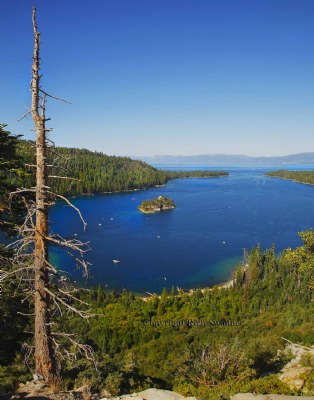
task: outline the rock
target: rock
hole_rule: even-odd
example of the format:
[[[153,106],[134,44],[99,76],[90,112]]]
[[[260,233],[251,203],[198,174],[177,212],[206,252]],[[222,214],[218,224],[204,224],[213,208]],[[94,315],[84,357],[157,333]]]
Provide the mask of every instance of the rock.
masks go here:
[[[37,374],[33,374],[33,381],[36,382],[39,380],[40,380],[40,378]]]
[[[294,356],[291,361],[287,363],[281,371],[280,375],[277,377],[284,382],[293,390],[297,390],[299,391],[303,389],[305,381],[302,379],[302,375],[307,372],[311,371],[312,367],[306,367],[302,366],[302,356],[306,354],[310,354],[314,356],[314,348],[307,348],[303,346],[296,344],[291,343],[286,347],[286,351],[290,351]]]
[[[314,400],[314,396],[307,397],[303,396],[297,396],[281,395],[275,394],[259,395],[255,395],[251,393],[240,393],[231,397],[231,400]]]
[[[105,389],[102,389],[100,393],[100,400],[105,400],[111,397],[111,395],[109,391]]]
[[[80,387],[75,389],[75,390],[72,391],[75,392],[81,393],[87,391],[85,390],[89,390],[89,386],[88,385],[84,385]]]
[[[187,400],[187,398],[178,393],[166,390],[164,390],[151,388],[137,394],[138,397],[143,399],[146,400]],[[198,399],[194,398],[190,397],[189,400],[196,400]]]
[[[136,393],[136,396],[129,395],[121,396],[120,399],[123,400],[145,400],[141,397],[139,397]]]
[[[129,394],[116,397],[110,398],[110,400],[197,400],[196,398],[192,397],[187,398],[178,393],[166,390],[164,390],[151,388],[141,392]],[[108,400],[104,398],[100,400]]]
[[[40,391],[46,386],[45,383],[41,382],[37,382],[34,386],[34,390],[36,391]]]

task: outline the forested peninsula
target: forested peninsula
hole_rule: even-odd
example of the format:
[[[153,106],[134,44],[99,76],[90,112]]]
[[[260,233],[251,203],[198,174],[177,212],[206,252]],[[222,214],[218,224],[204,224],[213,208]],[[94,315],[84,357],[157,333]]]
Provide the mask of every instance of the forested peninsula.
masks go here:
[[[58,147],[48,151],[47,156],[49,165],[55,165],[56,175],[60,175],[60,170],[65,175],[64,179],[52,178],[51,179],[51,186],[58,194],[69,196],[75,196],[85,194],[93,194],[107,192],[117,192],[131,190],[142,189],[165,184],[169,179],[200,177],[216,177],[227,176],[229,172],[221,171],[168,171],[160,170],[140,160],[134,160],[128,157],[109,156],[99,152],[95,152],[85,149]],[[35,185],[35,176],[32,172],[32,166],[35,162],[34,143],[23,140],[19,140],[17,152],[22,159],[24,163],[29,165],[29,174],[23,178],[22,186],[29,187]],[[15,176],[12,179],[12,184],[16,185],[20,184]],[[74,179],[65,179],[67,177],[76,178]]]
[[[274,177],[275,177],[292,181],[305,184],[314,185],[314,171],[299,171],[279,170],[275,170],[277,171],[272,171],[264,174],[267,176]]]

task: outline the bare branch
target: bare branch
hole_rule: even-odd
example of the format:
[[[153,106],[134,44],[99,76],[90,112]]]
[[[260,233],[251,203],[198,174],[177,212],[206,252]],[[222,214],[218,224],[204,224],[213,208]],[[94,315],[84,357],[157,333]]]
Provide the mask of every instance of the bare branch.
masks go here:
[[[62,310],[60,306],[56,300],[57,299],[53,298],[53,301],[57,308],[59,312],[60,316],[64,315],[63,314]]]
[[[21,301],[22,304],[31,296],[34,294],[34,291],[29,291],[28,295],[23,299]]]
[[[71,207],[77,212],[82,222],[84,227],[84,231],[85,231],[87,224],[84,219],[82,215],[80,210],[75,206],[74,206],[72,202],[71,202],[64,196],[49,191],[50,194],[54,195],[54,196],[63,200]]]
[[[46,260],[45,262],[48,267],[52,272],[57,273],[58,273],[57,269],[51,264]]]
[[[4,281],[4,280],[10,276],[15,275],[28,270],[28,271],[33,270],[33,267],[29,267],[25,266],[20,268],[19,268],[15,270],[11,271],[0,270],[0,282]]]
[[[62,155],[58,153],[55,149],[51,147],[47,147],[47,152],[49,152],[49,153],[57,155],[58,158],[63,159],[68,162],[70,160],[69,158]]]
[[[10,198],[11,200],[14,195],[20,195],[22,193],[32,193],[36,192],[36,189],[34,188],[26,189],[22,188],[24,189],[17,189],[17,190],[10,193],[9,198],[9,200]]]
[[[69,170],[68,169],[68,168],[61,166],[63,165],[55,164],[48,164],[47,167],[48,168],[61,169],[65,171]],[[58,160],[54,160],[55,162]]]
[[[97,366],[95,357],[95,353],[90,345],[80,343],[76,340],[75,335],[62,332],[52,332],[51,334],[52,336],[61,337],[69,341],[72,346],[73,346],[74,350],[72,352],[66,349],[63,349],[66,358],[71,359],[69,360],[76,361],[77,359],[77,355],[83,355],[85,358],[93,363],[96,370],[97,370]],[[53,338],[54,339],[54,343],[57,349],[61,346],[60,342]],[[58,353],[62,358],[62,354]]]
[[[70,240],[66,240],[62,238],[61,239],[57,239],[51,236],[47,236],[46,239],[51,242],[57,244],[57,245],[67,247],[82,254],[90,250],[88,249],[89,248],[85,249],[82,247],[87,245],[86,244],[81,242],[81,241],[74,239]],[[58,236],[60,235],[55,235]]]
[[[49,142],[51,147],[53,147],[54,149],[55,145],[54,141],[51,140],[51,139],[46,136],[46,142]],[[51,119],[49,118],[47,119],[46,117],[45,121],[47,121]]]
[[[84,319],[88,319],[94,316],[94,315],[84,311],[78,309],[72,306],[66,302],[61,298],[47,288],[43,289],[54,299],[58,302],[65,306],[68,309],[72,311],[79,316]]]
[[[83,276],[84,278],[88,278],[89,274],[89,265],[92,265],[88,262],[84,260],[86,259],[82,258],[80,259],[78,258],[75,259],[76,261],[83,270],[84,271]]]
[[[64,102],[68,104],[72,104],[72,103],[66,100],[56,96],[51,95],[44,91],[45,90],[40,89],[40,92],[44,94],[44,95],[59,101]]]
[[[22,351],[24,354],[24,364],[30,369],[29,361],[32,356],[33,356],[35,347],[30,345],[26,343],[23,343],[22,347]]]
[[[69,177],[60,176],[48,175],[48,178],[63,179],[74,181],[81,181],[80,179]]]
[[[27,118],[28,115],[32,113],[31,112],[30,110],[28,111],[24,114],[18,119],[18,121],[19,123],[22,119]]]
[[[283,337],[280,337],[291,345],[295,346],[308,350],[313,350],[313,348],[309,347],[294,343],[287,339]]]
[[[58,292],[59,292],[75,301],[80,302],[78,303],[83,304],[87,306],[89,305],[89,304],[72,295],[71,293],[61,290],[63,289],[58,288]]]
[[[33,316],[36,314],[32,313],[25,313],[17,311],[17,314],[25,316]]]

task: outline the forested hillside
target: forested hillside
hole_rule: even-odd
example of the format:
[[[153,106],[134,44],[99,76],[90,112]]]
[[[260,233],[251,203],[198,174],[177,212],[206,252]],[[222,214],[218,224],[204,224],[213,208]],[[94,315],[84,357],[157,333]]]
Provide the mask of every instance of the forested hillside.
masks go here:
[[[154,296],[145,301],[129,292],[119,294],[106,292],[102,287],[80,292],[80,299],[89,303],[94,317],[86,321],[70,315],[58,317],[61,330],[76,334],[95,349],[98,364],[97,371],[86,360],[78,359],[74,368],[68,360],[61,360],[64,383],[68,388],[88,384],[95,390],[105,389],[112,394],[137,391],[149,387],[156,387],[173,389],[187,395],[198,396],[203,399],[227,398],[230,394],[240,392],[273,393],[297,393],[277,378],[275,374],[292,356],[283,350],[286,342],[281,337],[307,345],[314,345],[314,320],[312,292],[313,284],[314,233],[309,231],[301,234],[305,244],[295,250],[287,249],[280,256],[276,256],[274,247],[265,251],[258,247],[251,250],[248,265],[240,266],[234,274],[235,287],[202,291],[198,289],[192,294],[174,290],[168,293],[165,289],[160,297]],[[27,313],[28,305],[20,302],[21,297],[12,294],[13,286],[10,291],[5,291],[1,299],[1,307],[9,317],[2,322],[0,333],[4,344],[0,353],[0,379],[6,389],[27,376],[27,369],[21,366],[20,346],[32,338],[28,333],[32,318],[18,314],[18,318],[11,318],[18,311]],[[309,367],[303,377],[307,394],[313,394],[314,360],[305,358],[302,362]]]
[[[249,257],[235,271],[233,277],[233,287],[202,290],[187,293],[180,289],[164,290],[161,295],[144,299],[127,292],[118,293],[108,292],[102,287],[87,290],[76,288],[68,294],[70,280],[61,272],[48,282],[51,295],[59,280],[63,284],[61,293],[69,298],[69,307],[65,313],[58,307],[53,310],[53,335],[60,337],[56,347],[64,346],[64,352],[56,354],[56,360],[60,367],[62,389],[71,389],[87,385],[93,391],[110,395],[138,391],[150,387],[172,389],[186,395],[192,395],[205,400],[228,399],[230,395],[239,392],[294,394],[298,392],[279,379],[277,373],[291,358],[291,354],[285,348],[286,340],[309,346],[314,345],[314,314],[313,310],[314,268],[314,232],[310,230],[300,233],[303,245],[294,250],[289,248],[277,256],[274,247],[265,251],[258,247],[251,250]],[[31,380],[34,369],[33,337],[34,323],[34,300],[27,293],[32,277],[26,274],[24,281],[15,276],[11,258],[14,251],[0,247],[0,254],[2,278],[12,277],[1,289],[0,304],[1,317],[0,322],[0,391],[14,391],[20,382]],[[24,172],[17,168],[22,163],[9,163],[5,160],[7,151],[0,154],[0,169],[3,186],[2,200],[4,205],[6,194],[11,190],[12,176],[25,181]],[[107,156],[91,153],[86,150],[62,149],[59,154],[63,156],[73,152],[73,158],[83,177],[92,175],[92,170],[87,169],[88,174],[82,169],[78,154],[94,161],[82,165],[100,167]],[[300,360],[305,369],[301,379],[303,383],[299,393],[314,394],[314,358],[309,355]],[[11,149],[13,161],[17,156],[15,152],[16,143],[8,136],[9,132],[3,132],[3,144]],[[19,150],[23,155],[23,160],[32,163],[29,146],[22,142]],[[107,164],[123,166],[123,159],[130,166],[133,160],[109,157]],[[163,179],[183,176],[166,172]],[[161,173],[144,163],[136,162],[139,166]],[[88,353],[78,351],[76,339],[85,350],[90,349]],[[82,308],[77,314],[76,304]],[[71,292],[79,297],[76,301]],[[0,219],[6,219],[2,212]],[[13,222],[18,220],[12,214]],[[25,265],[27,271],[32,267]]]
[[[283,179],[291,180],[297,182],[307,184],[314,184],[314,171],[307,171],[309,170],[301,171],[300,171],[278,170],[270,172],[269,172],[265,174],[266,176],[282,178]]]
[[[48,151],[48,164],[53,165],[58,165],[60,168],[50,168],[50,174],[74,178],[79,180],[74,180],[51,178],[51,185],[58,194],[73,196],[83,194],[88,194],[106,192],[115,192],[127,190],[141,189],[157,185],[161,185],[165,183],[170,179],[194,177],[215,177],[228,175],[228,172],[218,171],[187,171],[183,172],[169,171],[162,171],[155,168],[144,162],[126,157],[109,156],[99,152],[94,152],[84,149],[68,148],[58,147],[52,151]],[[26,164],[34,164],[35,160],[34,149],[32,143],[25,141],[19,141],[18,153]],[[35,178],[30,165],[28,178],[23,181],[25,186],[34,186]]]

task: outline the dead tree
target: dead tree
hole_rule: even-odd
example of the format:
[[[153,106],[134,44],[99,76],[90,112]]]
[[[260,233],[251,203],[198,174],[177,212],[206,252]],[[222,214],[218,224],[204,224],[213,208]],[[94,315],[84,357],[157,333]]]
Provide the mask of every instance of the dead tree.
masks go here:
[[[57,164],[47,165],[47,154],[56,152],[49,143],[48,133],[51,129],[46,128],[47,119],[45,113],[47,97],[59,100],[65,101],[42,90],[40,83],[40,34],[37,27],[36,16],[36,10],[34,6],[32,14],[32,21],[34,33],[34,48],[32,68],[31,93],[32,95],[31,108],[22,118],[31,113],[35,126],[36,136],[36,164],[28,166],[36,169],[36,186],[32,188],[21,188],[10,194],[11,202],[17,194],[25,204],[26,214],[25,221],[19,229],[19,238],[9,246],[15,249],[11,270],[0,270],[0,283],[9,278],[16,277],[22,282],[27,284],[29,289],[24,299],[33,298],[34,332],[34,345],[29,348],[28,356],[34,351],[35,371],[47,384],[56,386],[59,375],[59,360],[65,358],[73,360],[80,354],[94,362],[94,355],[90,346],[80,344],[74,335],[60,331],[52,331],[52,323],[51,318],[56,311],[61,314],[65,312],[77,314],[83,318],[89,318],[91,315],[85,303],[75,296],[78,288],[74,288],[69,279],[48,262],[49,246],[63,247],[67,252],[73,252],[78,265],[83,268],[83,272],[87,276],[88,264],[82,257],[88,249],[87,244],[77,239],[65,239],[58,235],[49,233],[48,214],[49,206],[53,204],[56,199],[61,199],[76,210],[83,223],[85,228],[86,224],[79,210],[65,197],[53,192],[49,185],[50,179],[74,179],[48,173],[48,167],[56,168]],[[68,340],[73,350],[62,349],[59,337],[63,341]],[[29,194],[33,194],[33,198],[29,198]]]
[[[32,71],[31,91],[32,95],[31,112],[34,121],[36,132],[36,216],[34,246],[34,311],[35,315],[34,330],[35,366],[36,373],[43,377],[45,381],[53,383],[57,377],[57,370],[51,340],[49,307],[50,301],[50,294],[46,291],[49,281],[47,265],[48,259],[48,201],[46,192],[48,184],[47,180],[46,153],[46,130],[45,109],[46,95],[43,93],[41,106],[39,105],[40,97],[40,77],[39,73],[40,65],[40,34],[37,29],[36,18],[36,9],[34,6],[32,18],[34,33],[34,49]]]

